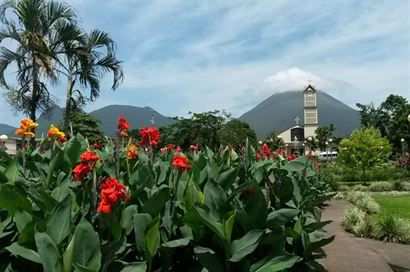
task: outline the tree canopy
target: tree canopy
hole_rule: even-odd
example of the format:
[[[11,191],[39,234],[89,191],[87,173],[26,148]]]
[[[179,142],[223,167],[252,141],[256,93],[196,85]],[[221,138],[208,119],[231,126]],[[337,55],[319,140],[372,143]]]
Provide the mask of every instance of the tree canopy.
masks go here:
[[[379,165],[388,160],[391,153],[391,146],[387,138],[383,137],[378,129],[372,128],[361,128],[363,129],[356,130],[347,138],[341,141],[339,148],[339,159],[345,164],[350,167],[361,168],[363,176],[367,170],[370,170],[374,167]]]
[[[382,136],[387,137],[391,144],[393,145],[394,151],[399,152],[402,147],[401,139],[404,139],[405,143],[410,147],[410,124],[407,119],[407,117],[410,113],[410,104],[404,97],[397,95],[391,94],[381,103],[379,107],[376,107],[372,104],[366,105],[360,104],[356,104],[360,110],[361,124],[364,127],[373,127],[379,129]]]

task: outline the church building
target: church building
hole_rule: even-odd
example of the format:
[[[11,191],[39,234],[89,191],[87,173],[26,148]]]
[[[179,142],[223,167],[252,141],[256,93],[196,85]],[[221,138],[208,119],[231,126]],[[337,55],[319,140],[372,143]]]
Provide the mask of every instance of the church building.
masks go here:
[[[300,120],[298,116],[295,119],[295,125],[280,133],[278,136],[281,140],[281,148],[285,150],[287,154],[300,154],[298,155],[306,154],[310,151],[306,145],[306,140],[310,137],[315,137],[315,132],[318,127],[317,89],[310,84],[303,89],[304,101],[304,125],[299,124]]]

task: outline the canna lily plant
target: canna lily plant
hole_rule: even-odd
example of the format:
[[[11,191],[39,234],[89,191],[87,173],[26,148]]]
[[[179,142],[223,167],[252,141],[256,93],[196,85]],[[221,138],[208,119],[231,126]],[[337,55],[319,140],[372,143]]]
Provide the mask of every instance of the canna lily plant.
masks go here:
[[[286,158],[281,152],[272,152],[265,147],[259,152],[248,144],[240,151],[229,147],[216,151],[193,144],[189,151],[170,145],[161,148],[161,138],[156,128],[145,128],[140,131],[140,143],[128,136],[129,125],[123,116],[119,120],[117,139],[107,139],[105,143],[91,144],[82,135],[64,135],[67,141],[59,141],[58,134],[43,140],[37,148],[29,148],[12,157],[0,150],[0,261],[0,267],[7,271],[123,271],[209,271],[213,272],[246,271],[256,272],[271,271],[320,271],[324,268],[315,260],[325,256],[322,247],[334,240],[322,229],[328,222],[321,221],[321,204],[332,197],[328,186],[316,169],[313,158],[301,157]],[[51,140],[54,144],[43,147]]]

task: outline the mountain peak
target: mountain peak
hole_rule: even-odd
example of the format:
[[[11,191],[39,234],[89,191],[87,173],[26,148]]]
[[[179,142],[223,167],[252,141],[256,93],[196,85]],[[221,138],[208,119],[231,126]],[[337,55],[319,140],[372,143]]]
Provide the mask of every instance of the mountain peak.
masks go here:
[[[303,92],[299,91],[287,91],[273,94],[252,109],[242,115],[239,119],[248,123],[255,131],[259,138],[263,138],[273,131],[278,133],[287,129],[295,124],[294,118],[298,117],[302,120],[304,119],[303,96]],[[359,112],[355,110],[323,91],[319,91],[317,98],[319,121],[319,126],[326,126],[330,124],[334,124],[336,129],[335,134],[338,136],[344,136],[348,134],[353,130],[360,127],[360,117]]]

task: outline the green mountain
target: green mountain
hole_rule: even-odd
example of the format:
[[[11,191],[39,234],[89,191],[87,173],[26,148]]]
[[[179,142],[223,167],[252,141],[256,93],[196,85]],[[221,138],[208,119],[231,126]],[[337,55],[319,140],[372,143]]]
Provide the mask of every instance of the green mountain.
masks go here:
[[[131,125],[131,129],[151,126],[151,119],[154,115],[155,126],[159,127],[171,124],[175,121],[168,117],[166,117],[149,107],[139,107],[123,105],[110,105],[91,112],[89,113],[101,121],[101,126],[106,135],[114,136],[116,130],[118,118],[121,114],[125,117]],[[52,111],[46,114],[42,114],[38,120],[39,126],[37,129],[37,135],[46,134],[51,124],[57,125],[61,123],[63,118],[64,108],[57,107]]]
[[[0,124],[0,135],[4,135],[3,134],[10,136],[8,137],[14,136],[16,129],[17,128],[4,124]]]
[[[144,127],[151,126],[151,120],[154,116],[154,126],[157,127],[165,126],[174,123],[174,120],[168,117],[166,117],[149,107],[140,107],[121,105],[110,105],[94,111],[89,113],[99,119],[102,123],[101,125],[104,131],[108,135],[114,135],[117,126],[118,116],[123,115],[131,125],[131,129]]]
[[[288,91],[286,92],[274,94],[262,102],[252,109],[242,115],[239,119],[248,123],[255,131],[259,139],[263,138],[273,131],[279,133],[295,125],[295,118],[299,117],[302,125],[304,120],[303,103],[303,93],[300,91]],[[335,134],[338,136],[345,136],[351,133],[355,129],[360,127],[360,117],[359,112],[355,110],[324,92],[318,92],[317,102],[318,108],[319,126],[326,126],[330,124],[334,124],[336,129]]]

